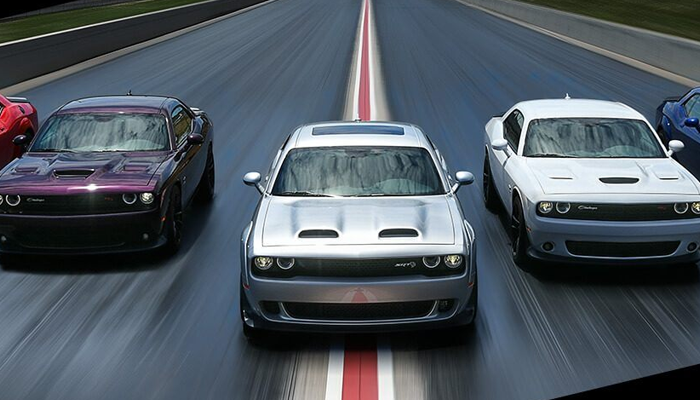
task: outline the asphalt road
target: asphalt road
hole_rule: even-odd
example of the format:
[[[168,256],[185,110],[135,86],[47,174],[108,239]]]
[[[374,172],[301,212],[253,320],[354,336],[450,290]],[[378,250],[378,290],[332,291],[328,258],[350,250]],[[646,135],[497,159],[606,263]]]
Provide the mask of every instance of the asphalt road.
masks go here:
[[[242,336],[237,313],[238,244],[240,232],[252,215],[258,193],[240,183],[244,172],[265,169],[286,134],[303,122],[338,119],[342,116],[360,5],[359,0],[282,0],[23,93],[45,114],[65,101],[82,96],[131,92],[175,95],[209,113],[216,126],[217,196],[212,206],[188,211],[183,250],[171,260],[153,256],[76,259],[31,258],[21,267],[4,266],[0,273],[0,398],[158,398],[322,398],[325,386],[328,338],[321,336],[281,336],[276,344],[264,347],[249,345]],[[396,399],[455,399],[474,398],[539,399],[562,395],[700,362],[700,281],[697,270],[619,270],[552,266],[533,275],[519,270],[510,260],[508,239],[499,218],[483,209],[480,184],[461,189],[460,197],[467,216],[477,231],[479,251],[479,315],[473,336],[454,338],[443,332],[392,335]],[[490,116],[504,111],[516,101],[541,97],[592,97],[625,101],[651,118],[659,99],[685,91],[683,87],[472,9],[452,0],[373,0],[388,109],[394,119],[417,123],[431,135],[453,169],[467,169],[480,176],[483,157],[483,126]]]

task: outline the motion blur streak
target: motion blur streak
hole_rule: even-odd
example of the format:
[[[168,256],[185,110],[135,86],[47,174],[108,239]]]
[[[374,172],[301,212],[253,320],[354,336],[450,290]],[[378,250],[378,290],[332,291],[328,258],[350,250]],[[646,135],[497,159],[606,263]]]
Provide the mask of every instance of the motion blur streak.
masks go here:
[[[329,349],[324,335],[273,335],[268,346],[252,346],[241,336],[238,312],[238,239],[243,227],[249,222],[258,194],[239,181],[248,170],[264,171],[285,137],[299,123],[342,118],[362,2],[355,0],[282,0],[23,93],[32,100],[43,116],[67,100],[88,95],[132,93],[172,94],[208,112],[217,127],[217,194],[212,207],[187,214],[183,249],[176,258],[141,257],[70,259],[39,258],[27,260],[18,271],[5,265],[0,273],[0,397],[73,399],[174,398],[315,399],[324,398]],[[466,215],[477,231],[479,254],[479,313],[474,334],[459,338],[442,331],[382,336],[392,341],[396,399],[539,399],[558,396],[700,362],[700,281],[696,270],[619,270],[552,266],[549,273],[526,274],[512,264],[503,222],[483,209],[479,184],[459,190]],[[520,100],[542,97],[593,97],[625,101],[651,118],[660,99],[683,92],[683,87],[449,0],[373,0],[374,17],[388,106],[394,119],[417,123],[433,138],[453,170],[467,169],[480,176],[483,157],[483,126],[488,118]]]
[[[625,269],[553,266],[531,275],[517,268],[510,259],[509,241],[502,220],[484,210],[480,184],[459,191],[466,216],[476,230],[479,254],[479,314],[474,335],[460,340],[438,334],[393,335],[396,399],[430,398],[466,398],[534,399],[555,397],[700,362],[700,347],[694,339],[700,332],[700,285],[696,268],[678,270],[629,268]],[[374,0],[377,35],[381,51],[388,104],[394,119],[417,123],[429,133],[453,170],[468,169],[479,177],[482,173],[484,125],[492,115],[502,113],[516,101],[545,97],[587,97],[620,100],[636,108],[653,120],[655,106],[669,93],[683,93],[686,88],[452,1],[442,0]]]
[[[173,259],[140,256],[79,259],[32,258],[3,268],[0,274],[0,397],[4,399],[37,398],[74,399],[223,398],[323,398],[328,353],[325,341],[314,335],[290,340],[277,336],[269,348],[250,346],[241,334],[238,313],[238,243],[242,229],[250,220],[258,194],[241,183],[242,174],[250,170],[264,171],[284,139],[295,126],[313,120],[341,119],[360,6],[355,0],[282,0],[23,93],[31,97],[43,117],[69,99],[98,94],[148,93],[174,95],[207,111],[216,125],[217,193],[213,205],[187,214],[183,250]]]

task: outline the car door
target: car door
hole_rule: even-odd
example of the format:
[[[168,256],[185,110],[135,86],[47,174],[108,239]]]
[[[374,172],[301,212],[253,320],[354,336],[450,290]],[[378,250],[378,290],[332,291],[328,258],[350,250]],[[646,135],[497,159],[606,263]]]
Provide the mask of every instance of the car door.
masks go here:
[[[182,188],[182,197],[184,204],[187,204],[191,199],[196,189],[201,173],[198,176],[195,160],[195,158],[201,146],[191,146],[187,141],[187,136],[192,133],[194,122],[194,118],[189,113],[185,106],[181,104],[177,104],[172,110],[171,115],[174,136],[179,156],[177,170],[177,174],[179,175]]]
[[[686,118],[694,117],[700,119],[700,94],[695,94],[683,103],[678,111],[680,115],[673,125],[678,134],[672,139],[678,139],[683,141],[686,147],[684,151],[677,154],[678,161],[685,166],[697,177],[700,173],[700,157],[697,156],[700,154],[700,132],[697,128],[685,126],[683,123]]]
[[[500,197],[506,205],[507,209],[510,209],[510,195],[513,183],[511,166],[513,157],[517,155],[524,121],[524,117],[522,113],[516,109],[506,116],[503,122],[503,134],[504,138],[508,143],[508,154],[503,151],[494,151],[494,153],[498,168],[494,168],[492,172],[494,176],[494,182]]]

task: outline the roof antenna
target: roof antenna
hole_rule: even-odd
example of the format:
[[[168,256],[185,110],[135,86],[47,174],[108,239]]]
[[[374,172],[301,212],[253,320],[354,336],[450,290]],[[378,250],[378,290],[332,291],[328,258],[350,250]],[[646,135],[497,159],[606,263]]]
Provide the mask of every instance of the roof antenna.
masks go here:
[[[571,98],[568,93],[566,93],[565,98],[565,100],[570,100]]]
[[[132,96],[132,92],[130,89],[127,93],[127,96]]]

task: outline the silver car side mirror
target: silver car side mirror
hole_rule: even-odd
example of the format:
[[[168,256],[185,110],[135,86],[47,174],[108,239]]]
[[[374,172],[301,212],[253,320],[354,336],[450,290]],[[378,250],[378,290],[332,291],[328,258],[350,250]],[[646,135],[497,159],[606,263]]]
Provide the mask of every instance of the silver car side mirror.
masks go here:
[[[462,186],[468,185],[472,184],[475,180],[475,178],[473,174],[467,171],[459,171],[455,173],[455,178],[457,182],[453,185],[452,190],[453,193],[456,193],[458,189]]]
[[[243,180],[245,184],[249,186],[253,186],[262,194],[264,191],[264,189],[260,183],[262,179],[261,173],[257,172],[249,172],[244,175]]]
[[[676,153],[678,153],[684,149],[684,144],[682,141],[678,140],[670,140],[668,144],[669,149],[668,154],[670,156]]]
[[[496,151],[502,151],[506,153],[506,155],[509,155],[508,146],[508,142],[504,139],[495,139],[491,144],[492,149]]]

